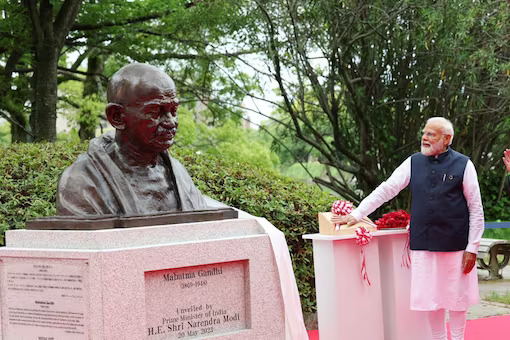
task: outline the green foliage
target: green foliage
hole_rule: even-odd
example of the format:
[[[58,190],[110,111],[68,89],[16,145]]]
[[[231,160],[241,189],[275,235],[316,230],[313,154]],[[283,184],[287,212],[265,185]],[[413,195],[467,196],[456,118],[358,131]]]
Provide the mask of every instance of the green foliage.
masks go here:
[[[87,96],[83,97],[79,102],[80,110],[80,114],[77,122],[81,125],[85,125],[89,126],[98,127],[100,121],[99,117],[105,112],[105,100],[96,94],[94,94]],[[89,113],[86,115],[82,114],[85,112]]]
[[[502,162],[499,169],[495,169],[489,172],[485,172],[479,176],[480,189],[481,191],[484,208],[485,220],[490,221],[510,221],[510,197],[507,196],[503,189],[503,182],[506,176],[505,171],[506,170]]]
[[[289,167],[283,170],[282,173],[292,178],[302,180],[311,180],[309,173],[314,177],[321,177],[323,174],[326,167],[318,162],[307,162],[305,165],[308,171],[307,173],[304,168],[299,164],[295,163]]]
[[[59,90],[61,93],[61,100],[59,103],[59,113],[67,118],[71,128],[72,127],[76,129],[83,125],[89,126],[98,127],[100,122],[100,116],[104,114],[107,99],[95,94],[83,97],[83,83],[78,81],[68,81],[59,85]],[[86,112],[87,114],[82,114]]]
[[[8,229],[20,229],[25,227],[25,222],[36,217],[54,215],[57,183],[63,169],[72,163],[78,154],[84,150],[84,145],[73,143],[64,144],[60,143],[54,144],[40,143],[42,144],[13,144],[9,146],[0,146],[0,171],[2,175],[0,181],[0,229],[1,233],[0,244],[3,244],[3,232]]]
[[[251,129],[238,126],[235,122],[230,120],[220,127],[212,128],[208,127],[203,124],[199,124],[199,135],[202,142],[200,148],[204,152],[208,154],[220,156],[225,156],[231,159],[238,159],[253,165],[267,169],[273,169],[277,168],[279,161],[278,157],[270,151],[270,145],[264,142],[257,132]]]
[[[485,220],[498,222],[505,221],[510,221],[510,198],[503,190],[501,192],[506,169],[501,161],[500,167],[489,172],[485,172],[479,176],[480,187],[484,209]],[[510,228],[500,229],[491,229],[493,228],[485,230],[483,237],[488,238],[505,239],[510,240]]]
[[[147,62],[167,70],[176,82],[182,102],[207,102],[212,120],[235,119],[240,120],[240,107],[245,91],[257,86],[250,76],[237,69],[237,56],[252,53],[246,48],[244,27],[256,27],[253,17],[244,5],[249,2],[236,0],[202,1],[161,0],[127,1],[108,0],[100,1],[65,1],[59,0],[48,2],[32,2],[22,5],[15,1],[0,0],[2,15],[0,22],[0,86],[1,108],[24,128],[32,121],[31,130],[38,140],[45,137],[47,131],[53,140],[53,129],[46,129],[44,124],[54,125],[53,105],[47,110],[38,110],[39,101],[33,98],[49,97],[55,99],[56,91],[35,95],[57,80],[61,84],[72,79],[90,84],[94,92],[105,85],[108,78],[123,65],[132,62]],[[90,138],[98,121],[95,106],[96,98],[81,102],[59,92],[59,101],[73,102],[73,110],[81,109],[75,120],[80,126],[80,138]],[[58,34],[66,34],[65,46],[54,45],[55,53],[35,53],[42,43],[38,37],[46,36],[45,44],[61,41],[49,35],[54,34],[50,30],[44,35],[36,32],[39,25],[31,25],[30,8],[50,14],[39,18],[41,22],[60,28]],[[40,79],[30,72],[52,55],[60,55],[58,62],[59,70]],[[17,129],[13,134],[13,140],[30,141],[27,131]],[[234,86],[234,77],[243,83],[244,89]],[[40,120],[29,119],[29,114],[41,115]],[[73,9],[73,4],[80,4],[78,16]],[[92,94],[86,89],[78,97]],[[14,71],[19,69],[28,70],[20,73]]]
[[[105,57],[104,76],[109,77],[122,66],[132,61],[149,63],[166,70],[176,83],[181,103],[205,102],[209,108],[202,115],[207,114],[212,121],[228,119],[239,119],[241,113],[238,108],[248,87],[254,87],[251,77],[236,69],[236,59],[231,53],[245,50],[245,44],[232,39],[242,36],[242,27],[255,20],[245,14],[244,1],[231,0],[187,2],[175,0],[148,0],[119,3],[115,1],[102,1],[98,3],[84,3],[76,24],[98,26],[102,29],[91,31],[70,31],[68,42],[87,37],[89,46],[102,46]],[[244,89],[234,86],[235,78],[246,85]],[[119,25],[105,25],[101,27],[102,23],[114,21]],[[151,20],[134,20],[132,19],[152,16]],[[128,20],[132,20],[131,24],[120,24]]]
[[[232,159],[241,160],[250,164],[267,169],[277,169],[279,164],[279,159],[277,155],[270,150],[270,143],[264,139],[258,131],[242,127],[232,119],[228,119],[221,126],[209,126],[203,123],[199,123],[195,122],[193,113],[184,107],[179,109],[179,126],[176,140],[179,146],[189,147],[199,152],[211,155],[224,156]]]
[[[176,142],[179,146],[190,147],[196,142],[197,138],[197,126],[195,122],[195,118],[193,112],[185,107],[179,107],[178,112],[178,117],[179,123],[176,138]]]
[[[500,154],[510,143],[508,101],[510,86],[508,48],[510,40],[510,6],[508,2],[495,0],[483,1],[461,0],[457,1],[375,0],[370,2],[318,0],[314,2],[299,0],[292,1],[258,1],[260,28],[247,40],[252,45],[265,47],[261,53],[274,82],[278,83],[278,109],[272,116],[279,120],[278,141],[288,147],[277,150],[285,166],[293,159],[305,163],[309,154],[329,168],[335,168],[350,176],[337,176],[331,171],[329,177],[314,177],[315,181],[334,190],[347,199],[358,202],[391,174],[404,159],[418,150],[420,131],[426,119],[432,116],[443,116],[453,121],[456,130],[452,148],[470,156],[480,173],[489,172],[500,160]],[[408,194],[404,193],[390,203],[395,210],[398,205],[405,206],[409,201]]]
[[[0,145],[6,145],[10,144],[11,140],[10,124],[7,122],[3,122],[5,123],[0,124]]]
[[[66,141],[68,142],[72,142],[70,141],[76,142],[76,143],[80,141],[80,138],[78,132],[76,128],[72,128],[70,131],[66,132],[61,132],[57,133],[57,141],[62,142]]]
[[[316,213],[328,210],[334,197],[321,191],[317,187],[304,184],[263,169],[224,155],[206,155],[187,148],[178,147],[171,150],[172,155],[181,161],[188,170],[198,188],[206,195],[257,216],[265,217],[280,230],[284,232],[290,250],[304,312],[311,312],[316,310],[314,272],[312,258],[312,243],[302,239],[301,235],[318,232]],[[54,215],[57,183],[62,171],[75,160],[78,154],[85,152],[87,143],[65,142],[58,142],[54,144],[14,144],[8,147],[0,146],[0,171],[3,175],[0,184],[0,230],[15,229],[24,228],[26,221],[37,217]]]

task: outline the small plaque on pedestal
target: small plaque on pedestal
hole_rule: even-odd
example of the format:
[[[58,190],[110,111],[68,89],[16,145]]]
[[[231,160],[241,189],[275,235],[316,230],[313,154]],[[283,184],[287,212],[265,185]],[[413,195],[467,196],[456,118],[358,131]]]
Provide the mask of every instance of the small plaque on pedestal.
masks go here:
[[[354,225],[349,227],[346,225],[341,225],[337,231],[335,225],[331,222],[331,218],[333,214],[330,212],[323,212],[318,214],[319,226],[319,233],[325,235],[334,235],[355,234],[357,228],[362,226],[367,228],[371,232],[378,231],[374,223],[369,219],[365,218]]]

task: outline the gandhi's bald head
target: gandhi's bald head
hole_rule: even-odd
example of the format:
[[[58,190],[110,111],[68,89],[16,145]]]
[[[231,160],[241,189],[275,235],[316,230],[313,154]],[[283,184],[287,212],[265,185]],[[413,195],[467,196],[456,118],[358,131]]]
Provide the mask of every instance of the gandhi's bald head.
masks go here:
[[[169,148],[174,142],[174,137],[178,126],[177,109],[179,104],[176,93],[175,85],[172,79],[165,73],[156,67],[145,64],[131,64],[122,68],[113,75],[109,81],[107,93],[108,101],[105,111],[110,124],[116,129],[116,142],[122,146],[128,146],[132,150],[136,150],[140,154],[157,154]]]
[[[127,105],[143,99],[147,92],[155,88],[165,91],[173,91],[176,96],[175,84],[169,76],[161,70],[151,65],[136,63],[127,65],[118,70],[111,78],[108,83],[107,94],[108,103],[114,103],[122,105]]]

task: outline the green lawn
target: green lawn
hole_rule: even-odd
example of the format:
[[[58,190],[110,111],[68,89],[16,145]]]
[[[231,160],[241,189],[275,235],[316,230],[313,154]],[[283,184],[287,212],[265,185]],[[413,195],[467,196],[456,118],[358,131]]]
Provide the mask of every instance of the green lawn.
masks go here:
[[[501,239],[510,240],[510,228],[504,228],[500,229],[486,229],[483,235],[483,238],[488,238]]]

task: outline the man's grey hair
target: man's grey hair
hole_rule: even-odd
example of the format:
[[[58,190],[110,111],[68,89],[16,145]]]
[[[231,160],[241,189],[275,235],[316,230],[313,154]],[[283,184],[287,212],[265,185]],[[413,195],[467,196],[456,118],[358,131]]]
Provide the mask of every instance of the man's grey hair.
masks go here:
[[[451,137],[449,144],[450,146],[452,142],[454,135],[454,130],[453,125],[450,120],[447,119],[443,117],[432,117],[427,120],[427,124],[430,123],[436,123],[441,125],[441,130],[444,135],[450,135]]]

